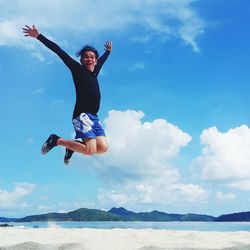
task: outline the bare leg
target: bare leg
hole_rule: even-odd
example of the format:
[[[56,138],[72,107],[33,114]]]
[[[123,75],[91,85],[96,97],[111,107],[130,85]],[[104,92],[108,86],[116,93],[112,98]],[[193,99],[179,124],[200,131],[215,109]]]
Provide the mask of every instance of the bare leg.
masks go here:
[[[57,145],[59,146],[63,146],[75,152],[81,153],[84,154],[88,154],[84,151],[86,151],[86,147],[85,145],[73,140],[68,140],[61,138],[60,137],[57,141]]]
[[[89,155],[105,153],[107,150],[108,149],[106,137],[104,136],[99,136],[95,138],[88,138],[84,139],[84,142],[86,146],[86,149],[85,154]]]
[[[107,138],[104,136],[99,136],[97,137],[96,138],[97,148],[97,152],[95,153],[100,154],[107,152],[108,148]]]
[[[75,152],[69,149],[70,148],[65,148],[64,163],[66,165],[68,165],[72,156],[74,153]],[[73,140],[78,143],[84,144],[83,140],[82,142],[77,140]]]
[[[79,143],[84,144],[86,145],[86,149],[84,152],[85,155],[101,154],[106,152],[108,148],[107,141],[105,136],[99,136],[95,139],[83,139],[83,141],[82,142],[75,140],[75,142]],[[66,148],[65,151],[64,161],[65,165],[68,165],[72,156],[74,153],[74,151],[68,148]]]
[[[94,138],[85,138],[87,139],[83,139],[85,146],[86,144],[86,149],[85,153],[88,155],[92,155],[96,154],[97,150],[97,148],[96,139]]]
[[[57,141],[57,145],[65,146],[66,148],[64,159],[64,163],[67,165],[68,165],[73,154],[75,152],[83,153],[85,155],[89,155],[105,153],[106,152],[108,148],[107,141],[105,136],[99,136],[95,139],[87,138],[88,139],[83,139],[83,142],[82,142],[75,140],[73,141],[77,143],[85,146],[85,150],[80,152],[75,150],[73,150],[72,143],[72,141],[66,140],[64,139],[58,142]],[[74,147],[76,146],[74,145],[73,145]],[[71,145],[71,149],[70,147]]]

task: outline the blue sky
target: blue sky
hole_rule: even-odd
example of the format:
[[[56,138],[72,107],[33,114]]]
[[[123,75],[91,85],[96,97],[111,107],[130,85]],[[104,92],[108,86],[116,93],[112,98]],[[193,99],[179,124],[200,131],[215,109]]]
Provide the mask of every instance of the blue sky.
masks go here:
[[[83,207],[109,210],[113,206],[122,206],[133,211],[150,211],[155,209],[170,213],[203,213],[215,215],[249,210],[250,196],[250,150],[249,85],[250,73],[249,28],[250,4],[246,1],[153,0],[104,1],[76,0],[72,1],[60,0],[10,1],[0,0],[0,110],[1,118],[0,216],[15,217],[54,211],[63,212]],[[40,32],[54,41],[73,57],[78,49],[88,43],[94,45],[102,54],[104,41],[109,40],[113,41],[113,51],[104,66],[99,78],[102,94],[102,101],[99,116],[105,127],[109,142],[109,152],[101,156],[87,157],[75,154],[68,168],[63,165],[64,150],[58,147],[45,156],[40,155],[41,145],[51,132],[66,138],[74,138],[71,120],[75,97],[73,84],[70,73],[61,61],[37,40],[22,36],[22,26],[35,24]]]

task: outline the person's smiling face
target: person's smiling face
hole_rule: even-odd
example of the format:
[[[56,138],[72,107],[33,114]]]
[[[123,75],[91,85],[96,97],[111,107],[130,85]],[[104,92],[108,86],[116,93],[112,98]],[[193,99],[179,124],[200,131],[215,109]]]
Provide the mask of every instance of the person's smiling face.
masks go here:
[[[91,72],[93,72],[96,64],[97,62],[96,56],[94,52],[89,50],[90,51],[85,51],[81,59],[82,66],[83,64],[86,68],[88,70]]]

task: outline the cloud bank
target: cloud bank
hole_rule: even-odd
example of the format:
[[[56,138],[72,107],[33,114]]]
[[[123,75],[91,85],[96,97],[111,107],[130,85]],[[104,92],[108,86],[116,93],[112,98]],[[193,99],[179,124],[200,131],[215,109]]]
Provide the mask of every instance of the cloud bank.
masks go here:
[[[74,0],[70,1],[62,0],[53,0],[55,1],[41,0],[32,1],[26,0],[17,0],[9,1],[7,5],[5,0],[0,0],[0,31],[1,35],[0,42],[1,46],[13,45],[20,46],[20,45],[28,47],[33,45],[25,41],[21,34],[21,28],[26,24],[35,24],[43,30],[53,30],[54,34],[62,33],[66,36],[66,32],[70,32],[71,36],[76,32],[85,35],[110,31],[115,32],[125,32],[135,28],[140,30],[140,36],[135,40],[146,41],[144,37],[150,37],[149,41],[155,36],[161,36],[167,38],[177,38],[181,40],[192,47],[193,51],[199,52],[199,48],[196,41],[198,36],[203,33],[205,26],[204,22],[192,5],[196,1],[192,0],[160,0],[150,1],[152,0],[138,1],[134,0],[120,1],[106,0],[108,1]]]
[[[23,198],[30,194],[34,188],[35,186],[34,184],[24,183],[17,183],[13,191],[8,191],[1,189],[0,190],[0,209],[14,209],[22,207],[26,207],[27,205],[23,200]]]
[[[174,125],[163,119],[158,119],[151,121],[144,121],[144,112],[132,110],[121,111],[111,110],[104,122],[109,142],[109,151],[105,155],[95,158],[95,164],[91,165],[99,176],[103,184],[99,191],[99,202],[105,207],[116,205],[124,206],[128,205],[163,205],[197,203],[208,201],[209,196],[213,195],[219,201],[228,201],[236,199],[235,194],[226,191],[222,192],[215,189],[214,192],[197,184],[197,178],[190,181],[194,183],[184,183],[177,167],[173,164],[174,160],[178,157],[182,148],[187,147],[192,138],[191,136]],[[227,188],[249,191],[250,161],[250,129],[245,125],[242,126],[231,129],[224,133],[220,132],[217,128],[213,127],[204,129],[200,137],[203,148],[200,156],[194,160],[201,170],[200,179],[205,179],[210,182],[219,179],[229,180],[231,183],[220,184]]]

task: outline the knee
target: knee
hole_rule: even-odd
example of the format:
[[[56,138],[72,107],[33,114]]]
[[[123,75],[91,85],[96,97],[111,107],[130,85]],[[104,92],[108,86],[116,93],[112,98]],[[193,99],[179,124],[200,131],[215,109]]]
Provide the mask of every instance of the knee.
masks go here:
[[[98,153],[104,153],[108,151],[108,145],[101,145],[103,146],[99,146],[98,149]]]
[[[97,152],[96,148],[86,148],[86,150],[84,152],[85,155],[91,156],[97,153]]]

